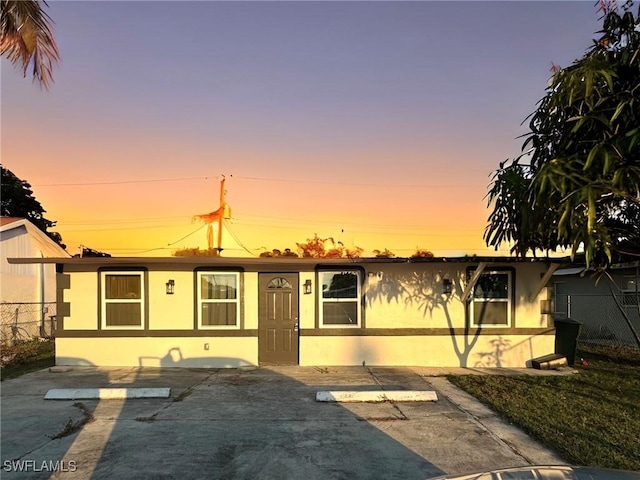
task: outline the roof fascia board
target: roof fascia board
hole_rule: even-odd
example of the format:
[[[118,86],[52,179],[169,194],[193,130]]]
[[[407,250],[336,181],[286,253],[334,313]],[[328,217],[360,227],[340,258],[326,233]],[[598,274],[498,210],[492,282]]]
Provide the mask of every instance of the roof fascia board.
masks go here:
[[[19,264],[38,263],[58,263],[83,265],[100,264],[140,264],[144,263],[153,264],[169,263],[178,264],[218,265],[250,263],[263,265],[279,265],[286,264],[297,265],[310,264],[333,265],[366,264],[401,264],[458,263],[472,264],[491,263],[532,263],[549,262],[568,263],[564,259],[550,258],[529,258],[523,259],[516,257],[437,257],[426,259],[416,259],[400,257],[390,258],[365,257],[351,258],[337,258],[285,257],[84,257],[66,257],[33,258],[8,258],[9,263]]]
[[[34,225],[29,222],[26,226],[29,233],[34,236],[36,240],[41,244],[46,246],[46,248],[57,252],[58,255],[66,255],[65,259],[66,258],[70,258],[71,256],[47,235]]]
[[[11,230],[17,228],[21,226],[25,226],[26,229],[26,226],[27,220],[25,219],[19,219],[1,226],[0,227],[0,232],[3,232]]]
[[[35,241],[56,253],[56,255],[62,255],[62,258],[66,260],[71,257],[69,254],[30,221],[26,219],[20,219],[0,227],[0,232],[5,232],[24,226],[27,234],[32,236]],[[54,262],[29,261],[23,263],[56,263]],[[48,257],[52,259],[56,259],[59,257]],[[36,258],[36,260],[42,260],[42,258]],[[27,259],[31,261],[35,259]]]

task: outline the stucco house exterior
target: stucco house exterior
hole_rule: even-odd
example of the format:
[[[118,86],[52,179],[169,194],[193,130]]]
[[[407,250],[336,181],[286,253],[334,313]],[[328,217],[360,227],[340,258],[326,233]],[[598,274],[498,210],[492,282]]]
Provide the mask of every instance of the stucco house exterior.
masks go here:
[[[197,258],[111,258],[12,259],[16,265],[34,262],[57,267],[58,315],[56,338],[56,363],[62,365],[189,367],[230,367],[271,364],[313,366],[350,365],[504,367],[526,367],[531,359],[554,352],[554,329],[550,306],[553,293],[547,286],[558,264],[548,259],[518,259],[510,257],[316,259],[312,258]]]

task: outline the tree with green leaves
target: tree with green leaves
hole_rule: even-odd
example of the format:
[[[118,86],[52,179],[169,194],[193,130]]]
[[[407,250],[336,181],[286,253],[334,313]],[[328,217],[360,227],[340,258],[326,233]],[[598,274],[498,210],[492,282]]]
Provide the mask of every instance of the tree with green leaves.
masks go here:
[[[52,80],[52,71],[54,66],[59,60],[59,52],[51,28],[52,21],[48,14],[43,10],[43,5],[48,6],[46,1],[32,0],[0,0],[0,55],[5,56],[15,65],[21,68],[25,77],[31,65],[33,79],[47,89]]]
[[[64,249],[66,246],[62,241],[60,233],[47,231],[55,226],[56,222],[46,219],[44,216],[45,211],[39,201],[33,196],[33,192],[29,183],[20,179],[9,170],[0,165],[1,190],[0,205],[0,215],[5,216],[24,218],[28,220]]]
[[[640,255],[640,99],[640,9],[634,17],[632,1],[619,6],[613,1],[600,0],[603,28],[584,56],[565,69],[555,68],[546,93],[529,119],[529,129],[520,156],[502,163],[495,173],[487,196],[491,210],[484,237],[487,245],[497,248],[503,243],[511,243],[513,253],[523,256],[529,252],[554,251],[559,248],[569,248],[573,257],[583,248],[587,268],[602,268],[621,255]]]

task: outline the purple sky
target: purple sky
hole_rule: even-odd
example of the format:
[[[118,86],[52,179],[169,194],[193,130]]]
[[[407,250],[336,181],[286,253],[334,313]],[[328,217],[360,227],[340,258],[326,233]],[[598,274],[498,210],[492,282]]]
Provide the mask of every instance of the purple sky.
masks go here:
[[[477,253],[482,247],[482,232],[488,212],[483,198],[491,173],[501,161],[518,154],[525,128],[520,125],[544,93],[552,62],[565,67],[585,52],[600,25],[594,2],[453,2],[66,2],[49,3],[62,58],[50,92],[42,91],[2,60],[2,163],[34,186],[34,190],[72,250],[80,243],[124,255],[166,245],[196,229],[189,217],[217,209],[217,176],[225,173],[236,234],[249,249],[284,248],[315,234],[336,236],[369,250],[389,248],[402,256],[416,247]],[[113,185],[51,186],[58,184],[196,178],[191,180]]]

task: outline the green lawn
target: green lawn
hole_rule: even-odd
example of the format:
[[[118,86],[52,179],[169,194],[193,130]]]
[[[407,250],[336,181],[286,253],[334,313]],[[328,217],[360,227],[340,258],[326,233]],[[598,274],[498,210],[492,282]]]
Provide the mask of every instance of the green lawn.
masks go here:
[[[576,465],[633,470],[640,470],[640,352],[632,350],[614,352],[600,351],[581,351],[577,358],[584,357],[589,366],[576,366],[579,373],[574,375],[549,377],[541,376],[448,376],[451,382],[473,395],[511,422],[556,451],[569,463]]]
[[[0,380],[4,380],[17,377],[27,373],[55,365],[54,340],[45,341],[35,340],[31,340],[15,345],[3,345],[0,350],[2,361],[0,368]]]

